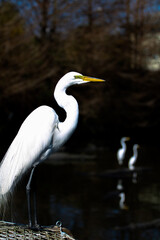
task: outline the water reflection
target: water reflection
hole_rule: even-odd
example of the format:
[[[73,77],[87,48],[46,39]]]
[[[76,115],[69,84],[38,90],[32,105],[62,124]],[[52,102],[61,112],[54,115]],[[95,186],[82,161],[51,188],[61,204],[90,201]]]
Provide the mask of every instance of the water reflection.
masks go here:
[[[73,234],[77,239],[97,240],[104,240],[108,239],[113,240],[135,240],[139,239],[143,240],[160,239],[160,196],[159,165],[154,162],[147,160],[145,156],[154,157],[147,152],[148,148],[140,154],[142,154],[137,163],[137,167],[131,172],[128,167],[120,168],[117,165],[116,150],[102,150],[89,157],[81,154],[75,155],[67,155],[66,159],[64,153],[61,159],[58,154],[54,157],[55,161],[50,160],[37,168],[37,173],[35,177],[37,182],[37,207],[39,223],[43,225],[50,225],[54,224],[58,221],[62,222],[63,226],[69,228]],[[27,224],[27,206],[25,192],[25,185],[27,181],[27,175],[18,187],[15,193],[13,205],[14,213],[14,221]],[[138,174],[136,177],[136,184],[134,183],[133,178],[134,173]],[[11,220],[9,215],[7,220]],[[146,168],[146,163],[149,166]]]

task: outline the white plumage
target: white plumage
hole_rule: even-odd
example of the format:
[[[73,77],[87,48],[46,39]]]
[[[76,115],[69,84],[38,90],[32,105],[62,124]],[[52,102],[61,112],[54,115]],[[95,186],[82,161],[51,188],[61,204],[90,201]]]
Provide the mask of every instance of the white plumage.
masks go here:
[[[64,108],[66,112],[66,118],[64,122],[60,122],[58,116],[54,110],[50,107],[46,106],[41,106],[34,110],[25,120],[21,126],[17,134],[4,157],[0,166],[0,204],[7,196],[7,194],[13,191],[15,185],[18,181],[28,169],[42,161],[46,159],[51,153],[55,151],[66,142],[71,135],[75,129],[77,125],[79,112],[78,108],[78,104],[75,98],[66,94],[66,89],[70,86],[75,84],[79,84],[86,83],[90,81],[101,82],[105,80],[88,77],[76,72],[69,72],[60,79],[56,86],[54,94],[56,100],[60,107]]]
[[[134,144],[133,147],[133,155],[129,160],[128,164],[128,168],[131,170],[134,170],[135,168],[135,164],[137,160],[138,155],[138,151],[139,145],[138,144]]]
[[[122,147],[118,150],[117,154],[117,158],[119,165],[122,165],[123,164],[123,160],[124,160],[127,147],[125,142],[129,140],[131,138],[127,137],[122,137],[124,138],[121,138],[120,142]]]

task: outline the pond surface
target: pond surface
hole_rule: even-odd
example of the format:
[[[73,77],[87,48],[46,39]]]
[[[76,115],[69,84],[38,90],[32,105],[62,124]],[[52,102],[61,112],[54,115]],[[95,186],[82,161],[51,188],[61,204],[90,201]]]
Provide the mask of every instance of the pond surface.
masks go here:
[[[142,145],[140,149],[135,171],[129,171],[127,167],[128,157],[132,154],[131,147],[124,163],[123,167],[119,167],[116,157],[116,148],[106,148],[84,153],[68,153],[62,152],[51,156],[50,159],[38,166],[35,176],[36,181],[38,222],[42,225],[54,225],[57,220],[61,221],[64,227],[70,229],[75,238],[81,240],[139,240],[152,240],[160,239],[160,175],[159,152],[158,147],[153,147]],[[28,177],[27,175],[17,187],[13,197],[12,210],[12,219],[9,213],[6,220],[27,224],[27,207],[25,191],[25,187]]]

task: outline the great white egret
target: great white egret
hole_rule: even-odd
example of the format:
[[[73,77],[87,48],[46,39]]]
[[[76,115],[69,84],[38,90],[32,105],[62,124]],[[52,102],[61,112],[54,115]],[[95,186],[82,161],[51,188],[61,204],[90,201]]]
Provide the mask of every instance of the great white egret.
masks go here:
[[[64,122],[60,122],[57,114],[51,107],[47,106],[41,106],[36,109],[25,119],[20,128],[17,134],[4,157],[0,166],[0,202],[1,206],[8,198],[8,194],[13,192],[13,190],[16,184],[27,170],[29,170],[32,166],[32,169],[27,186],[26,185],[27,195],[28,208],[29,220],[29,226],[32,226],[31,216],[30,201],[30,187],[33,173],[35,168],[39,163],[43,161],[52,153],[58,150],[69,138],[75,129],[77,125],[79,112],[77,100],[72,96],[66,94],[66,89],[72,85],[81,84],[89,82],[102,82],[105,80],[84,76],[80,73],[74,72],[69,72],[62,77],[57,84],[54,92],[54,96],[59,106],[65,110],[66,114],[66,118]]]
[[[123,137],[123,139],[122,137],[120,141],[122,148],[119,149],[117,153],[117,158],[119,165],[122,165],[123,164],[123,160],[124,160],[127,147],[126,148],[126,143],[125,142],[130,140],[130,138],[128,137]]]
[[[137,160],[138,155],[138,151],[139,145],[138,144],[134,144],[133,147],[133,155],[129,160],[128,164],[128,168],[131,170],[134,170],[135,168],[135,164]]]

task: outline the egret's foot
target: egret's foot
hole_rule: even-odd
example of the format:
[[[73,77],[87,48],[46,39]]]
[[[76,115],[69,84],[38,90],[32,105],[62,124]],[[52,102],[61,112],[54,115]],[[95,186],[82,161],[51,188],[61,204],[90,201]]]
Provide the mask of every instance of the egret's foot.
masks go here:
[[[27,226],[26,224],[27,227],[31,229],[32,227],[32,223],[30,221]]]
[[[28,228],[34,230],[38,231],[38,230],[42,229],[41,225],[37,223],[33,225],[29,223],[28,226]]]
[[[42,229],[41,225],[37,223],[32,226],[32,230],[38,230]]]

